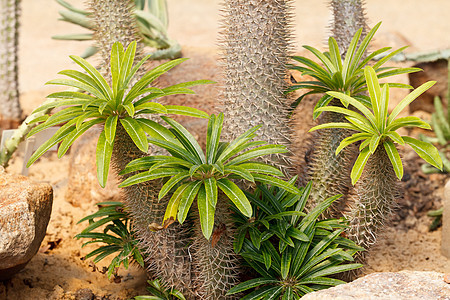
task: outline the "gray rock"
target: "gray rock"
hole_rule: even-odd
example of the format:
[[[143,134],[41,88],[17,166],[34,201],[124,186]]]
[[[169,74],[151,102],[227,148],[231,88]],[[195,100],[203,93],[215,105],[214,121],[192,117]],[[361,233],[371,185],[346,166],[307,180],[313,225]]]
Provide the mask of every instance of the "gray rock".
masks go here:
[[[369,274],[352,282],[324,290],[305,295],[302,300],[326,300],[330,299],[339,300],[355,299],[386,300],[396,300],[403,299],[414,300],[423,299],[425,300],[432,299],[436,300],[441,299],[450,299],[450,284],[444,282],[444,274],[435,272],[409,271],[403,271],[399,272],[386,272]]]
[[[0,170],[0,280],[4,280],[9,278],[14,274],[21,270],[37,252],[44,237],[51,213],[53,197],[53,192],[52,188],[49,184],[33,182],[24,176],[7,174],[2,167]]]

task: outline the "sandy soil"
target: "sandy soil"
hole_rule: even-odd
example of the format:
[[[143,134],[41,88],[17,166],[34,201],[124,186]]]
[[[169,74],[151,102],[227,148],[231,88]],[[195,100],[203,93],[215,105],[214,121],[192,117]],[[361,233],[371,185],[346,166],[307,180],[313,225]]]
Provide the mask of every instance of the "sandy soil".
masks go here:
[[[90,249],[81,249],[82,241],[73,239],[74,235],[82,230],[84,225],[77,225],[78,220],[95,210],[93,201],[82,199],[75,205],[65,197],[67,186],[70,157],[58,160],[54,153],[46,156],[30,168],[30,178],[50,182],[54,188],[54,207],[47,234],[40,251],[27,267],[10,281],[0,285],[0,299],[92,299],[82,297],[94,294],[96,299],[125,299],[145,292],[145,272],[132,267],[128,270],[121,270],[119,274],[122,278],[120,283],[110,282],[88,262],[81,259]],[[57,21],[57,12],[60,8],[55,1],[43,0],[22,0],[22,27],[20,45],[20,72],[21,100],[25,114],[30,113],[53,88],[43,85],[46,81],[53,79],[58,71],[72,67],[68,54],[80,54],[88,43],[55,41],[50,39],[52,35],[83,32],[75,26]],[[428,187],[427,196],[411,192],[401,205],[406,209],[402,216],[398,216],[369,257],[367,272],[410,270],[429,270],[450,273],[450,261],[439,253],[441,231],[428,232],[429,218],[424,215],[426,210],[439,206],[443,192],[441,186],[445,179],[445,174],[423,179]],[[450,48],[450,24],[448,17],[450,2],[446,0],[396,0],[368,0],[367,13],[371,26],[381,20],[383,24],[377,36],[377,42],[398,47],[408,43],[412,46],[408,51],[443,49]],[[218,0],[168,0],[171,20],[170,34],[189,50],[184,54],[196,56],[195,62],[210,61],[201,68],[197,78],[211,78],[218,72],[213,63],[217,48],[216,43],[219,29],[220,7]],[[297,1],[295,5],[294,30],[296,37],[295,46],[298,51],[303,43],[321,48],[327,36],[330,14],[325,1]],[[202,96],[203,90],[198,90],[200,96],[179,100],[188,105],[207,105],[213,112],[216,100],[213,93]],[[22,162],[19,153],[13,160],[8,172],[19,172]],[[69,1],[81,7],[85,0]],[[416,166],[409,171],[416,177],[418,173]],[[413,203],[426,203],[419,210]],[[196,76],[195,67],[191,67],[191,76]],[[107,263],[103,262],[98,265],[99,270]]]

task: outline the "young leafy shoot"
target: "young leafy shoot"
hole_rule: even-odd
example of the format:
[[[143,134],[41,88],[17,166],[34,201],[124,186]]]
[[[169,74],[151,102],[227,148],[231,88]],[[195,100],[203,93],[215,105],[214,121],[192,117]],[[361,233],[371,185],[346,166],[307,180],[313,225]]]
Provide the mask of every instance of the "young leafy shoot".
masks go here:
[[[85,242],[82,247],[90,244],[97,243],[105,244],[85,255],[85,259],[95,256],[94,263],[97,263],[109,255],[116,254],[109,264],[107,274],[109,280],[121,265],[128,269],[129,264],[134,261],[144,268],[144,260],[138,247],[138,241],[132,227],[132,223],[129,216],[124,210],[123,203],[119,202],[102,202],[98,204],[98,211],[81,219],[78,223],[88,221],[89,225],[79,234],[74,237],[78,239],[83,238],[88,238],[93,240]],[[94,230],[104,226],[103,232],[95,232]]]
[[[406,127],[417,127],[427,129],[431,129],[430,125],[417,117],[410,116],[397,118],[401,111],[407,107],[410,103],[436,83],[435,81],[430,81],[423,84],[406,96],[393,110],[390,114],[388,113],[389,95],[389,84],[384,84],[381,88],[375,71],[372,67],[368,66],[364,69],[365,80],[366,78],[371,103],[370,108],[361,103],[355,98],[339,92],[327,92],[327,94],[353,106],[358,112],[345,108],[332,106],[318,108],[317,111],[329,111],[344,114],[349,123],[329,123],[320,125],[313,127],[310,131],[327,128],[345,128],[357,131],[358,132],[344,139],[336,150],[336,155],[344,148],[349,145],[356,142],[361,141],[360,149],[360,153],[352,169],[351,176],[353,186],[358,181],[369,158],[373,154],[377,148],[383,146],[394,169],[396,175],[400,180],[403,175],[403,168],[400,156],[396,148],[394,143],[402,145],[407,144],[412,147],[415,152],[428,163],[442,170],[442,161],[437,150],[432,144],[406,136],[401,136],[396,132],[399,128]]]
[[[304,97],[311,94],[324,94],[315,106],[314,119],[320,115],[321,111],[317,109],[328,105],[334,97],[326,92],[332,91],[338,91],[353,97],[370,108],[371,103],[369,98],[362,93],[368,90],[364,76],[363,68],[371,62],[374,57],[390,50],[392,47],[386,47],[375,51],[366,57],[363,56],[368,47],[371,40],[381,24],[381,21],[369,31],[367,35],[358,48],[358,41],[360,40],[362,29],[359,29],[355,34],[349,46],[343,62],[335,39],[331,36],[328,41],[329,47],[329,52],[322,53],[318,50],[309,46],[303,46],[318,58],[324,66],[323,67],[310,59],[294,55],[293,59],[305,66],[292,65],[291,69],[299,71],[304,75],[311,76],[317,80],[311,81],[302,81],[293,85],[289,91],[294,91],[300,89],[308,89],[310,90],[298,98],[292,105],[293,111]],[[375,71],[379,78],[384,78],[396,75],[420,71],[420,68],[405,68],[383,67],[381,66],[395,55],[402,51],[407,47],[403,47],[388,54],[373,65]],[[408,85],[397,83],[391,83],[389,87],[395,87],[413,89]],[[343,101],[343,105],[347,106],[347,102]]]
[[[309,292],[341,284],[346,282],[336,279],[332,275],[356,269],[363,265],[356,263],[351,263],[355,254],[363,249],[350,240],[339,235],[347,226],[343,220],[335,219],[319,220],[319,215],[341,196],[339,195],[328,198],[306,213],[305,206],[310,194],[312,186],[311,182],[304,188],[300,188],[300,193],[294,194],[274,186],[260,185],[254,193],[246,193],[252,205],[253,211],[251,222],[234,207],[236,222],[239,226],[234,245],[235,252],[240,254],[246,261],[260,276],[237,285],[229,291],[228,295],[249,291],[242,299],[298,299]],[[297,178],[292,178],[289,182],[294,183]]]
[[[149,55],[134,65],[136,42],[131,42],[127,49],[124,49],[121,43],[116,42],[113,46],[111,52],[111,87],[107,81],[95,68],[82,58],[77,56],[69,56],[73,61],[83,69],[85,73],[73,70],[65,70],[58,73],[70,78],[50,80],[47,84],[69,86],[80,91],[67,91],[52,93],[46,98],[54,98],[58,100],[44,105],[33,111],[37,112],[58,107],[67,107],[53,115],[40,119],[40,123],[27,136],[31,136],[51,126],[63,125],[48,141],[41,145],[28,161],[27,168],[53,146],[61,142],[58,152],[58,157],[63,156],[75,140],[91,127],[97,124],[103,124],[103,129],[98,140],[96,157],[98,181],[103,188],[106,184],[116,130],[119,123],[123,127],[139,149],[144,152],[148,152],[148,145],[146,133],[153,132],[150,125],[141,117],[145,114],[177,114],[204,118],[208,118],[207,114],[197,109],[181,106],[167,105],[165,106],[152,101],[161,97],[174,94],[190,94],[194,93],[189,87],[201,84],[214,83],[208,80],[200,80],[182,83],[164,88],[148,87],[152,82],[164,73],[183,62],[186,59],[177,59],[164,63],[149,71],[133,85],[130,85],[139,68],[148,60]]]
[[[239,179],[248,181],[265,183],[282,188],[292,193],[298,193],[298,189],[291,183],[288,183],[276,177],[283,177],[283,173],[276,168],[266,164],[253,161],[261,156],[287,152],[285,146],[277,145],[269,145],[261,141],[252,141],[259,126],[254,127],[229,143],[219,142],[224,118],[222,112],[217,116],[211,115],[209,119],[206,142],[206,153],[204,153],[195,138],[181,125],[169,117],[162,117],[171,128],[169,129],[150,120],[141,120],[152,128],[146,132],[150,134],[149,142],[167,150],[172,155],[166,156],[149,156],[132,161],[120,174],[126,174],[138,171],[142,171],[123,181],[120,187],[124,187],[151,180],[169,177],[158,194],[160,199],[169,193],[173,192],[168,204],[162,225],[166,227],[177,219],[180,223],[184,222],[195,199],[198,206],[202,231],[208,240],[213,232],[215,208],[218,200],[218,190],[222,191],[244,215],[250,217],[252,213],[252,208],[245,194],[231,179]]]

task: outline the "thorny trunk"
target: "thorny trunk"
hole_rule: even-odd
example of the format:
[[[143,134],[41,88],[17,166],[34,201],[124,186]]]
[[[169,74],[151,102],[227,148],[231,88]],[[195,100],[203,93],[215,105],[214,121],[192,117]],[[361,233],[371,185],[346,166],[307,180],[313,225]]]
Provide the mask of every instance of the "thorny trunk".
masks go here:
[[[22,114],[19,98],[18,75],[18,44],[19,26],[20,4],[20,0],[0,0],[0,87],[0,108],[1,128],[5,129],[14,127],[19,124]]]

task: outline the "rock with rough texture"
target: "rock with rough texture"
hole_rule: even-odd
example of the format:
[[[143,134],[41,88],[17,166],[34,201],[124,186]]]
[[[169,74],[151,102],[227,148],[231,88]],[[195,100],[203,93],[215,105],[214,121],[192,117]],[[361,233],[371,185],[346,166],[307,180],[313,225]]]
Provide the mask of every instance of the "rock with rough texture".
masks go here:
[[[441,251],[444,256],[448,258],[450,258],[450,218],[449,220],[450,212],[450,179],[449,179],[446,184],[444,190],[444,195],[443,200],[444,206],[442,220],[442,232]]]
[[[0,280],[4,280],[9,278],[14,274],[21,270],[37,252],[44,237],[51,214],[53,197],[53,192],[52,188],[49,184],[33,182],[24,176],[7,174],[2,168],[0,171]]]
[[[301,300],[323,300],[327,299],[342,300],[352,299],[391,300],[406,299],[410,300],[427,299],[450,299],[450,285],[444,282],[444,274],[436,272],[410,271],[402,271],[400,272],[386,272],[369,274],[352,282],[324,290],[305,295]]]

